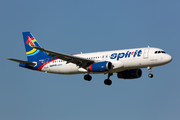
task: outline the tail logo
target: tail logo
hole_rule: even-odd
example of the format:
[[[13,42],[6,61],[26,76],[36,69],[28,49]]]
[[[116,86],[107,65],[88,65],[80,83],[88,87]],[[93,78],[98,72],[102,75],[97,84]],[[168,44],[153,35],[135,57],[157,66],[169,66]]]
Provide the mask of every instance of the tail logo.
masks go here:
[[[30,38],[31,37],[27,36],[28,40],[27,39],[26,44],[30,46],[30,47],[34,47],[35,46],[34,42],[36,42],[36,38],[35,40],[34,37]]]
[[[36,42],[36,39],[33,37],[29,38],[31,37],[27,36],[28,40],[27,39],[26,44],[30,46],[30,47],[34,47],[35,46],[34,42]],[[27,56],[31,56],[35,55],[40,51],[34,48],[33,49],[27,52],[26,53]]]

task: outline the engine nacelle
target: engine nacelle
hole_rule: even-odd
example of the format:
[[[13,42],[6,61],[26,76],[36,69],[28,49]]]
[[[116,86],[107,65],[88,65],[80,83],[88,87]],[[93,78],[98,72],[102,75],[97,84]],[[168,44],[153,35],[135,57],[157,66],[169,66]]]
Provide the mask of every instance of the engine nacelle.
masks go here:
[[[105,62],[100,62],[91,64],[88,68],[88,71],[93,72],[99,72],[108,71],[112,69],[112,63],[107,61],[103,61]]]
[[[142,74],[142,70],[140,69],[129,69],[131,70],[127,70],[120,72],[117,73],[117,77],[123,79],[131,79],[140,78]]]

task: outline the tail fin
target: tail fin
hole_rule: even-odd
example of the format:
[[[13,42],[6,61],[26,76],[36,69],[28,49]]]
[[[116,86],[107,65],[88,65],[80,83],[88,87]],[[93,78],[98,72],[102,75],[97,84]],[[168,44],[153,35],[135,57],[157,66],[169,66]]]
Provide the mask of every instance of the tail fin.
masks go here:
[[[42,48],[41,47],[37,41],[34,37],[30,32],[24,32],[22,33],[23,35],[24,43],[25,45],[26,53],[28,61],[30,61],[42,59],[49,57],[47,54],[47,53],[44,52],[34,48],[32,47],[35,46]]]

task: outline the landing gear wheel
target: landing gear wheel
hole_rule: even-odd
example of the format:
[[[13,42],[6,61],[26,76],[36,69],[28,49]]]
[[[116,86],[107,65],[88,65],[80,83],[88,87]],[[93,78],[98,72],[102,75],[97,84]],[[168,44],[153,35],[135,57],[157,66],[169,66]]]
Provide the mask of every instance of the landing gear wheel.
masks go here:
[[[148,77],[151,78],[153,77],[153,74],[148,74]]]
[[[90,81],[91,81],[92,77],[89,75],[85,75],[84,78],[85,80]]]
[[[148,66],[147,68],[149,72],[148,77],[151,78],[153,77],[153,73],[152,75],[151,72],[152,67]]]
[[[111,85],[112,83],[113,82],[109,79],[105,79],[107,80],[104,80],[104,84],[107,85]]]

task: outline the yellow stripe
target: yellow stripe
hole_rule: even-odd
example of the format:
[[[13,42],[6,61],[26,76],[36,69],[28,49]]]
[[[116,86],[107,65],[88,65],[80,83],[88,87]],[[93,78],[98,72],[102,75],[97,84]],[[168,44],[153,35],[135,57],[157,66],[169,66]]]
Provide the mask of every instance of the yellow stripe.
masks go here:
[[[27,55],[35,52],[37,50],[34,48],[30,51],[26,52]]]

